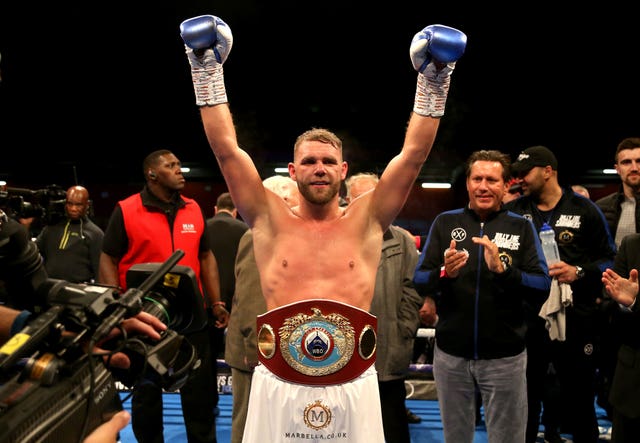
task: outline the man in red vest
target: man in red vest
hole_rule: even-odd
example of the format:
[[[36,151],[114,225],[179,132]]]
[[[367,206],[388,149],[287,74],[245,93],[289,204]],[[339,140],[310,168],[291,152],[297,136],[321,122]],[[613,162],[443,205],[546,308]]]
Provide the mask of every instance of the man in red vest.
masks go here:
[[[135,263],[163,262],[179,248],[186,253],[178,264],[188,266],[193,269],[203,294],[207,295],[219,328],[226,327],[229,315],[220,299],[219,275],[216,260],[209,247],[204,213],[196,201],[180,194],[186,182],[178,158],[169,150],[157,150],[148,155],[142,163],[146,184],[142,191],[118,202],[110,218],[105,234],[100,262],[99,282],[126,289],[126,272]],[[191,332],[185,335],[196,350],[201,361],[201,365],[180,390],[184,418],[189,442],[207,443],[216,442],[216,433],[214,412],[217,388],[215,379],[210,378],[210,365],[216,363],[211,353],[208,331],[204,325],[202,330]],[[140,443],[163,442],[162,388],[155,380],[143,379],[134,386],[132,401],[132,425],[134,434]]]

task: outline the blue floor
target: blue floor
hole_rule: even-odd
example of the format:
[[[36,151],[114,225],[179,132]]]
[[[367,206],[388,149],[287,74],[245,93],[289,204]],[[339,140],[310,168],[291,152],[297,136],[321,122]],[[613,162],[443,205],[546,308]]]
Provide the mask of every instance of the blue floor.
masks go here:
[[[437,400],[412,400],[408,399],[405,404],[413,412],[422,418],[422,422],[410,425],[412,443],[443,443],[442,425]],[[165,443],[187,443],[179,396],[177,393],[164,393]],[[231,415],[232,395],[221,395],[219,402],[220,415],[217,419],[217,443],[229,443],[230,439]],[[121,433],[121,443],[136,443],[130,424]],[[477,426],[474,443],[488,443],[485,426]],[[603,435],[610,426],[604,415],[604,411],[598,407],[597,411],[599,422]],[[127,399],[124,403],[124,408],[130,411],[131,403]],[[538,442],[543,443],[542,436]]]

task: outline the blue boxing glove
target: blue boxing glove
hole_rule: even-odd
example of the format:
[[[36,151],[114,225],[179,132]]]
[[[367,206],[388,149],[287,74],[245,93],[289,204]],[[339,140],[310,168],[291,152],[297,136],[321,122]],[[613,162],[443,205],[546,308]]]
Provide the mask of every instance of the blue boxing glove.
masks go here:
[[[456,29],[442,25],[429,25],[415,35],[410,45],[410,55],[413,66],[419,72],[414,103],[414,112],[424,116],[439,117],[443,116],[450,83],[450,77],[456,62],[463,54],[466,46],[467,38],[464,33]]]
[[[210,15],[203,15],[184,20],[180,26],[180,34],[184,42],[187,55],[190,64],[197,106],[211,106],[227,102],[227,98],[223,73],[223,64],[226,60],[233,44],[233,38],[229,26],[220,18]]]

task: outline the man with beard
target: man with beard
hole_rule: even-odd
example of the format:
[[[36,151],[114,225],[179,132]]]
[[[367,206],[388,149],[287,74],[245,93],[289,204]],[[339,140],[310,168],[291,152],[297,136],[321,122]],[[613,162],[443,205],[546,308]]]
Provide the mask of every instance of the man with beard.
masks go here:
[[[622,239],[625,235],[640,232],[640,206],[637,202],[640,190],[640,137],[626,138],[619,143],[616,150],[614,166],[621,180],[621,187],[618,191],[599,199],[595,202],[602,210],[608,222],[611,234],[615,239],[616,246],[619,247]]]
[[[547,331],[540,306],[528,305],[527,350],[528,354],[527,381],[529,416],[526,443],[536,441],[543,392],[550,363],[555,371],[561,392],[560,422],[566,425],[576,443],[596,443],[600,435],[594,406],[598,343],[600,339],[598,328],[598,300],[602,292],[601,276],[605,269],[612,266],[616,250],[603,214],[592,201],[574,192],[570,186],[560,186],[558,179],[558,161],[552,151],[543,146],[533,146],[522,151],[512,166],[512,173],[521,180],[523,196],[506,204],[505,208],[524,216],[532,221],[539,233],[545,223],[554,230],[561,261],[549,265],[549,274],[565,292],[571,292],[571,302],[565,309],[566,337],[550,337],[551,330]],[[552,442],[561,441],[558,431],[560,423],[551,423],[552,416],[548,415],[542,419],[545,426],[545,440]]]
[[[257,319],[259,364],[253,375],[243,442],[340,440],[365,443],[384,442],[376,371],[374,367],[376,318],[368,312],[371,306],[384,233],[400,212],[433,145],[448,93],[451,74],[466,45],[466,36],[460,31],[441,25],[426,27],[415,35],[409,50],[413,66],[419,72],[413,112],[408,123],[403,147],[385,169],[376,188],[344,208],[340,206],[339,187],[349,171],[343,157],[342,140],[325,128],[313,128],[300,135],[294,144],[293,161],[288,164],[289,175],[296,181],[302,197],[297,207],[290,209],[284,200],[264,187],[256,166],[247,153],[239,147],[226,93],[222,66],[228,55],[233,41],[230,28],[220,18],[208,15],[185,20],[180,27],[190,65],[195,94],[206,135],[239,213],[252,230],[255,257],[267,311]]]
[[[620,189],[595,201],[604,214],[618,249],[624,237],[628,235],[640,232],[640,205],[638,201],[640,193],[640,137],[630,137],[624,139],[618,144],[614,159],[614,166],[621,180]],[[617,305],[611,302],[611,298],[605,297],[600,305],[603,352],[598,374],[598,404],[604,409],[611,419],[612,410],[608,400],[609,390],[616,362],[620,335],[613,321],[613,316],[616,315]]]

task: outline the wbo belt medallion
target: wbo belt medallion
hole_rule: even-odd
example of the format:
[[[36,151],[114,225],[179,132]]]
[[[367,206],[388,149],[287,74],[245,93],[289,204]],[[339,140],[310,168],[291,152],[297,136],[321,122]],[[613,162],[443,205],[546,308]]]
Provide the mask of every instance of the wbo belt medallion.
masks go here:
[[[320,309],[312,308],[314,315],[299,314],[293,317],[286,319],[284,325],[279,329],[282,356],[293,368],[304,374],[316,376],[330,374],[342,368],[351,359],[354,348],[354,331],[348,319],[338,314],[323,315]]]
[[[303,301],[280,307],[258,317],[258,352],[260,361],[276,375],[286,380],[298,383],[324,385],[343,383],[357,377],[375,362],[377,318],[365,311],[343,303],[322,299]]]

